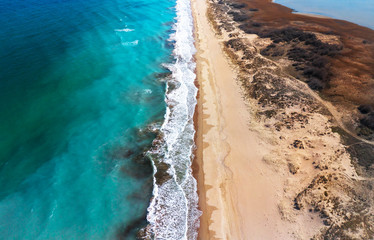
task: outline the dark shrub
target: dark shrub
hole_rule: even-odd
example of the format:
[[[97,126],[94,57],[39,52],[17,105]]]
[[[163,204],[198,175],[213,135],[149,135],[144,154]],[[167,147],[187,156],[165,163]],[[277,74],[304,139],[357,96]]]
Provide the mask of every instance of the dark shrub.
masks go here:
[[[277,29],[265,32],[261,34],[261,37],[267,37],[272,39],[273,41],[276,40],[279,42],[284,42],[284,41],[288,42],[296,38],[299,38],[304,32],[300,30],[290,27],[286,27],[288,28],[278,29]]]
[[[253,21],[252,26],[256,27],[260,27],[263,25],[260,23],[254,22]]]
[[[327,81],[327,72],[319,68],[313,67],[306,67],[304,70],[303,74],[306,76],[310,77],[314,77],[319,79],[323,81]]]
[[[248,15],[238,12],[234,11],[230,11],[227,13],[233,16],[233,20],[237,22],[241,22],[249,19],[250,17]]]
[[[265,49],[267,48],[263,49],[260,51],[261,55],[266,56],[270,56],[270,52],[269,49]]]
[[[374,113],[371,113],[360,120],[361,124],[362,124],[371,129],[374,130]]]
[[[306,50],[302,48],[294,47],[296,48],[294,48],[290,50],[289,51],[287,55],[288,55],[289,59],[296,61],[303,62],[309,59],[310,57],[310,53]]]
[[[280,56],[283,56],[284,54],[284,50],[282,49],[278,49],[274,51],[272,51],[274,52],[270,55],[274,57]]]
[[[299,40],[302,41],[307,41],[312,42],[310,41],[316,40],[316,36],[315,35],[311,33],[307,33],[303,32],[304,33],[300,33],[300,35],[298,37]]]
[[[241,22],[249,19],[250,18],[246,15],[234,14],[233,16],[233,20],[237,22]]]
[[[306,40],[304,40],[306,45],[311,45],[315,47],[321,47],[319,46],[323,45],[323,43],[315,37],[315,35],[313,35],[313,37],[310,38],[309,36]]]
[[[244,24],[239,25],[239,28],[245,32],[245,33],[250,34],[259,34],[259,31],[255,29],[254,30],[252,24],[246,23]]]
[[[272,44],[269,45],[265,48],[260,51],[260,53],[264,56],[270,56],[271,54],[271,50],[275,48],[276,46],[276,45],[272,43]]]
[[[320,43],[322,44],[317,44],[319,45],[314,47],[313,52],[314,52],[319,55],[326,55],[331,57],[334,56],[339,53],[342,49],[342,47],[337,45],[328,44],[324,43]]]
[[[358,108],[359,111],[363,114],[367,114],[371,112],[372,110],[370,106],[368,105],[360,105]]]
[[[247,5],[243,3],[232,3],[228,5],[232,6],[234,8],[241,9],[246,7]]]
[[[312,65],[316,67],[321,68],[327,65],[328,61],[325,57],[321,57],[317,56],[316,57],[314,60],[313,58]]]
[[[244,46],[243,45],[239,39],[231,39],[229,40],[224,44],[228,47],[232,48],[237,51],[242,50],[244,50]]]
[[[329,58],[337,55],[342,50],[342,46],[322,42],[317,38],[315,34],[291,27],[281,29],[265,30],[260,31],[258,35],[263,38],[270,38],[274,44],[266,47],[265,49],[261,50],[261,54],[265,56],[271,56],[275,57],[284,55],[284,51],[275,47],[277,43],[286,43],[285,45],[291,47],[287,52],[288,59],[295,61],[292,65],[296,70],[302,73],[311,88],[316,90],[320,90],[328,86],[328,83],[331,76],[329,69]],[[241,26],[241,29],[246,32],[256,33],[251,27],[246,24]]]
[[[311,78],[308,83],[308,85],[311,89],[316,90],[322,90],[325,86],[325,84],[318,79],[316,78]]]

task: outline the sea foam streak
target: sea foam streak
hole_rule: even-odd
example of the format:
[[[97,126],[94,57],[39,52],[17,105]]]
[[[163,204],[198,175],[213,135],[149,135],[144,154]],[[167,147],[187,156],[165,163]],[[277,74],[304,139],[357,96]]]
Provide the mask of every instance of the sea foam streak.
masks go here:
[[[148,209],[148,214],[147,219],[150,223],[147,229],[148,238],[159,239],[173,239],[177,240],[186,239],[196,239],[199,225],[199,218],[201,213],[198,209],[198,200],[196,182],[192,175],[191,165],[193,156],[195,130],[193,122],[193,117],[196,104],[197,89],[194,82],[196,76],[194,72],[196,66],[194,62],[193,56],[196,51],[194,46],[193,31],[193,23],[190,2],[189,0],[177,0],[176,7],[176,24],[173,26],[175,33],[171,35],[170,40],[175,42],[175,47],[173,53],[175,60],[174,64],[167,65],[172,74],[168,81],[168,85],[166,93],[167,110],[165,116],[165,120],[160,130],[162,139],[157,142],[157,149],[153,150],[150,154],[154,164],[154,183],[153,198]]]
[[[131,32],[135,30],[133,29],[126,28],[122,29],[115,29],[116,32]]]

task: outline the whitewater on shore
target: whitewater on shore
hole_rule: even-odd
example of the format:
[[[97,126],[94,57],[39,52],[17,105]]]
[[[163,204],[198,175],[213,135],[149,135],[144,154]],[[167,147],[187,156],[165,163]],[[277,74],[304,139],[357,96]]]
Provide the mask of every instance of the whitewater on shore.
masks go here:
[[[174,45],[173,57],[175,63],[164,65],[171,71],[171,76],[167,78],[166,93],[165,101],[167,106],[164,122],[159,130],[161,136],[154,141],[154,148],[148,153],[153,162],[154,170],[154,183],[153,196],[148,211],[147,219],[150,223],[147,228],[147,236],[156,239],[196,239],[199,225],[199,218],[201,214],[198,208],[197,184],[192,174],[191,166],[193,157],[193,151],[195,147],[194,138],[195,132],[193,119],[196,103],[197,89],[194,83],[196,76],[194,72],[196,66],[193,56],[195,52],[193,33],[193,20],[189,0],[176,0],[176,21],[173,27],[174,32],[169,39]]]

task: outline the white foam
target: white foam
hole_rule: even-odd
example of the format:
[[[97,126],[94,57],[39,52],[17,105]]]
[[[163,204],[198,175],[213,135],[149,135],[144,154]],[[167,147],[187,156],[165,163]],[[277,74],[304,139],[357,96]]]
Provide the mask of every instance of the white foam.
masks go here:
[[[124,46],[134,46],[138,45],[139,41],[140,40],[134,40],[136,41],[126,42],[122,42],[121,45]]]
[[[166,90],[166,97],[167,109],[164,122],[160,130],[164,136],[163,141],[152,154],[156,153],[160,158],[156,161],[160,161],[170,165],[168,172],[172,177],[161,185],[156,185],[156,178],[154,182],[153,198],[148,209],[147,219],[150,223],[148,231],[152,234],[154,239],[174,239],[179,240],[184,239],[188,240],[197,238],[197,230],[199,226],[199,219],[201,212],[197,209],[198,205],[197,186],[196,181],[193,177],[191,167],[193,156],[195,130],[193,123],[193,117],[196,104],[197,89],[194,83],[196,76],[194,72],[196,66],[193,60],[193,56],[196,51],[194,46],[193,29],[193,23],[190,2],[189,0],[177,0],[176,9],[177,15],[175,24],[172,29],[176,32],[170,36],[170,40],[175,42],[175,47],[173,53],[175,60],[174,64],[166,65],[172,73],[172,77],[168,81],[176,86],[172,91]],[[154,173],[157,173],[157,164],[154,164]]]
[[[123,29],[115,29],[116,32],[131,32],[136,30],[134,29],[125,28]]]

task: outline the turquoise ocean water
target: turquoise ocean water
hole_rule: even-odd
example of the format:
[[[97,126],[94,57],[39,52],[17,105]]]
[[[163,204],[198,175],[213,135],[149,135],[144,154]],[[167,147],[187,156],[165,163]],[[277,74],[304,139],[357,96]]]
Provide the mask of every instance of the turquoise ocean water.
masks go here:
[[[369,28],[374,29],[374,0],[274,0],[274,2],[284,5],[293,9],[298,12],[315,14],[322,15],[338,19],[346,20]]]
[[[187,19],[186,25],[191,23],[190,16],[177,18],[177,2],[172,0],[74,0],[0,0],[0,239],[134,239],[138,230],[147,224],[146,217],[152,194],[155,194],[153,173],[158,169],[146,156],[156,136],[165,136],[173,133],[173,129],[166,130],[165,116],[170,120],[176,117],[169,116],[171,103],[165,102],[165,91],[169,80],[178,83],[173,89],[185,86],[177,77],[190,69],[189,77],[194,79],[191,51],[186,58],[174,45],[178,45],[177,23]],[[188,115],[179,116],[187,122],[184,126],[191,126],[190,111]],[[192,149],[194,129],[189,134],[188,149]],[[184,90],[185,98],[194,99],[195,93]],[[160,218],[154,208],[148,220]],[[185,69],[178,67],[178,61],[191,65]],[[186,38],[191,46],[192,32],[188,32]],[[191,152],[187,152],[187,160],[191,158]],[[152,227],[152,234],[159,231]],[[159,148],[169,149],[165,144]]]

